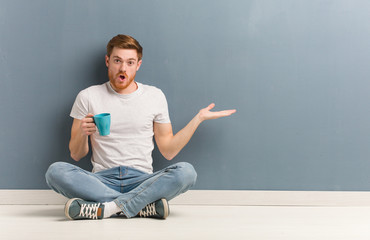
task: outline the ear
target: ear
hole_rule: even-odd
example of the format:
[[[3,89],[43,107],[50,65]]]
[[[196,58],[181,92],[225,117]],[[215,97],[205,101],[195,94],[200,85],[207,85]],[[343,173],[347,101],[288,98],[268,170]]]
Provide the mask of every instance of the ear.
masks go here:
[[[109,67],[109,56],[107,55],[105,55],[105,62],[107,67]]]
[[[140,60],[139,62],[138,60],[137,69],[136,71],[138,71],[142,63],[142,60]]]

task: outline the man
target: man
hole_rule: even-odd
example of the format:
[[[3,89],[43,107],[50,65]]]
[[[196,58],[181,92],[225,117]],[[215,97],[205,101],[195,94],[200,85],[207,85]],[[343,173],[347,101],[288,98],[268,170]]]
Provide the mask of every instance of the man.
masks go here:
[[[169,160],[173,159],[188,142],[201,122],[231,115],[236,110],[228,110],[217,112],[210,112],[214,104],[200,110],[198,114],[180,131],[174,136],[170,121],[166,99],[161,90],[152,86],[142,84],[135,81],[135,76],[142,63],[142,48],[138,42],[130,36],[124,35],[117,35],[108,42],[105,60],[108,71],[109,81],[101,85],[93,86],[81,91],[77,96],[70,115],[74,118],[71,131],[71,137],[69,147],[72,159],[78,161],[87,155],[89,151],[89,137],[91,142],[93,171],[89,172],[71,164],[60,162],[53,163],[49,168],[46,174],[46,181],[52,189],[70,199],[66,204],[65,209],[66,216],[71,219],[97,219],[108,218],[118,213],[123,214],[128,218],[137,216],[146,217],[154,217],[164,219],[169,215],[168,201],[180,194],[185,192],[195,184],[196,178],[196,172],[190,163],[180,163],[174,164],[160,171],[153,173],[152,162],[153,136],[162,155]],[[109,136],[100,136],[97,131],[92,116],[101,113],[111,113],[111,127]]]

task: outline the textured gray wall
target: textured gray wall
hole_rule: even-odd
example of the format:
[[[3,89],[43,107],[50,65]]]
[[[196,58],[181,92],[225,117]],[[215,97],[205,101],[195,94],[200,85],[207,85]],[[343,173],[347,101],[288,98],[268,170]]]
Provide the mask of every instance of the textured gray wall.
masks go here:
[[[71,0],[65,1],[33,0],[0,0],[0,163],[0,189],[40,189],[47,188],[44,177],[47,166],[56,161],[74,162],[69,158],[68,144],[72,119],[68,116],[77,92],[91,85],[104,83],[107,79],[104,62],[105,46],[109,39],[119,33],[129,34],[138,39],[144,48],[144,60],[136,81],[161,87],[167,97],[174,130],[178,132],[203,107],[214,101],[218,110],[237,107],[238,113],[229,118],[210,121],[201,125],[190,143],[173,161],[187,161],[192,163],[198,171],[197,189],[325,190],[370,190],[370,108],[369,104],[370,76],[370,1],[348,0],[228,0],[190,0],[184,1],[162,0],[119,0]],[[170,164],[155,151],[155,168],[158,169]],[[91,169],[88,157],[77,164],[86,169]]]

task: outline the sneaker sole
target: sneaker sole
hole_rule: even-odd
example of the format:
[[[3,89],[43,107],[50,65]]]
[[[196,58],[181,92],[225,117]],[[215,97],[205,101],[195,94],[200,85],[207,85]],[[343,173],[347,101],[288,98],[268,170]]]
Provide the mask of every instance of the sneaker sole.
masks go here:
[[[169,210],[168,201],[165,199],[161,199],[162,202],[164,207],[164,214],[163,219],[166,219],[167,218],[169,214]]]
[[[69,208],[72,202],[76,200],[82,200],[79,198],[73,198],[69,200],[68,200],[66,204],[65,205],[65,214],[70,220],[74,220],[69,214]]]

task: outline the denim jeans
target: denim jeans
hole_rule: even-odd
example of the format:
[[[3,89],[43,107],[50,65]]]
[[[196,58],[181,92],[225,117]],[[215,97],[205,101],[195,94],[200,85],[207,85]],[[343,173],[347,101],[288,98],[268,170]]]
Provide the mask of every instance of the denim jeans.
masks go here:
[[[188,163],[182,162],[174,164],[164,169],[151,174],[145,173],[130,167],[120,166],[94,173],[89,172],[69,163],[61,162],[56,162],[51,165],[46,173],[46,181],[50,188],[68,198],[81,198],[87,201],[102,202],[100,203],[114,201],[128,218],[136,216],[146,205],[162,198],[166,198],[169,201],[180,194],[185,192],[195,184],[197,175],[192,165]]]

